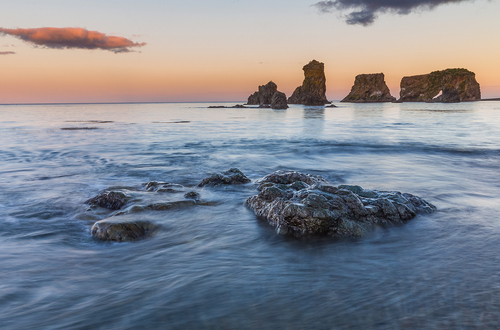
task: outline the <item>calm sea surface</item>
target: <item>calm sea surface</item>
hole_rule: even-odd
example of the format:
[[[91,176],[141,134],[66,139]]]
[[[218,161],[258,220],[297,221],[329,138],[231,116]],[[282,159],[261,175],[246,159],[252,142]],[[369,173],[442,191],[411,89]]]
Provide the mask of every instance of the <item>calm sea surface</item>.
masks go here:
[[[13,105],[0,107],[0,329],[159,329],[459,329],[500,328],[500,101],[454,104],[340,104],[338,108],[292,106],[289,110],[253,109],[207,109],[208,104]],[[437,206],[437,213],[419,216],[403,226],[378,230],[361,240],[297,240],[276,235],[273,229],[244,206],[245,199],[257,192],[252,184],[222,188],[204,188],[199,190],[204,200],[214,201],[216,205],[134,214],[162,225],[163,229],[150,239],[129,243],[108,243],[92,239],[90,226],[110,213],[89,211],[85,201],[110,187],[140,188],[148,181],[165,181],[193,187],[209,174],[237,167],[253,180],[277,170],[293,170],[322,175],[335,184],[357,184],[369,189],[405,191],[419,196]]]

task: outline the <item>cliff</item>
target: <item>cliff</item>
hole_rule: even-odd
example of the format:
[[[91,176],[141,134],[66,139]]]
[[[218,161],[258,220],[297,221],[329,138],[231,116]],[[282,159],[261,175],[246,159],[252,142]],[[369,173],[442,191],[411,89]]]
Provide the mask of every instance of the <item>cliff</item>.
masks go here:
[[[385,82],[383,73],[377,73],[375,74],[361,74],[356,76],[354,84],[352,87],[351,92],[340,102],[365,103],[392,102],[397,99],[391,95],[388,87]]]
[[[399,102],[426,102],[430,101],[435,97],[448,85],[452,85],[458,92],[460,96],[460,101],[472,101],[481,99],[480,86],[475,77],[475,73],[465,69],[460,68],[458,69],[448,69],[440,71],[435,71],[428,74],[407,77],[403,77],[401,81],[401,89]]]
[[[326,78],[324,72],[324,64],[315,60],[313,60],[303,67],[305,77],[302,85],[298,87],[288,99],[288,103],[293,104],[316,105],[322,105],[330,103],[326,97]]]

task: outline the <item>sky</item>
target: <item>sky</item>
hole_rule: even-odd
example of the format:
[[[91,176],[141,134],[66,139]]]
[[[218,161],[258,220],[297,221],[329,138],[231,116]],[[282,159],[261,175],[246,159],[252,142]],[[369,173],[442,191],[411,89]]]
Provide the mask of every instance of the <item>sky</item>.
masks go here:
[[[98,0],[0,0],[0,104],[21,103],[108,102],[170,102],[227,101],[242,102],[261,85],[273,80],[288,97],[303,81],[303,65],[314,59],[324,63],[327,82],[327,98],[339,101],[349,93],[357,74],[383,72],[392,95],[398,97],[401,78],[448,68],[465,68],[475,72],[484,98],[500,97],[500,1],[492,0],[274,0],[203,0]]]

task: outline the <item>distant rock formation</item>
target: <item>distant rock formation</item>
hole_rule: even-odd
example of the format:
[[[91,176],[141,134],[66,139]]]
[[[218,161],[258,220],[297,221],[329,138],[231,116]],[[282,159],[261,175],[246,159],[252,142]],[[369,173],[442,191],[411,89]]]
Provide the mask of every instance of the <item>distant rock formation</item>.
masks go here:
[[[458,92],[460,97],[460,101],[473,101],[481,99],[480,85],[475,78],[475,73],[465,69],[459,68],[455,69],[448,69],[440,71],[435,71],[428,74],[414,76],[402,77],[401,84],[400,98],[397,102],[428,102],[438,95],[447,84],[451,84]]]
[[[391,95],[388,87],[385,82],[383,73],[378,73],[374,74],[361,74],[356,76],[354,84],[352,87],[351,92],[340,102],[363,103],[369,103],[392,102],[396,101],[396,98]]]
[[[277,90],[277,86],[274,82],[270,81],[266,85],[262,85],[258,87],[258,91],[249,96],[247,104],[250,105],[262,105],[271,104],[272,98],[274,94],[275,94]]]
[[[458,91],[453,85],[449,84],[448,84],[442,89],[442,93],[435,98],[430,101],[430,102],[434,103],[459,103],[460,101],[460,95]]]
[[[302,86],[297,87],[288,100],[289,104],[318,105],[330,104],[326,97],[326,78],[324,72],[324,64],[315,60],[313,60],[303,67],[305,77]]]
[[[275,92],[271,100],[271,108],[274,109],[287,109],[288,107],[286,95],[283,93],[278,91],[276,92]]]

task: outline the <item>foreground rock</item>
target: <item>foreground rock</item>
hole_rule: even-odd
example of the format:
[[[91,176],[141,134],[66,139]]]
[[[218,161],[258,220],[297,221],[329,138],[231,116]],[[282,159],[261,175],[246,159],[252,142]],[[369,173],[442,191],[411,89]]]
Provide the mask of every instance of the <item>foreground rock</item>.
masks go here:
[[[119,210],[125,205],[129,198],[125,193],[118,191],[110,191],[102,193],[84,202],[92,206],[96,206],[106,208],[112,210]]]
[[[262,105],[271,104],[272,99],[273,95],[277,92],[277,86],[274,82],[270,81],[266,85],[262,85],[258,87],[258,91],[249,96],[247,104],[250,105]]]
[[[432,213],[436,208],[422,199],[411,194],[396,192],[366,190],[358,186],[350,186],[346,185],[336,186],[329,183],[322,177],[290,171],[286,172],[280,171],[269,175],[260,180],[258,188],[260,194],[248,198],[246,203],[259,216],[266,218],[269,223],[276,228],[277,233],[291,235],[297,237],[325,235],[335,237],[359,237],[379,226],[384,227],[403,223],[413,218],[419,213]]]
[[[426,102],[430,101],[435,97],[448,85],[452,85],[458,92],[460,97],[460,101],[473,101],[481,99],[480,84],[476,81],[474,73],[465,69],[447,69],[442,71],[434,71],[429,74],[406,77],[402,77],[400,96],[399,102]]]
[[[383,73],[378,73],[376,74],[361,74],[356,76],[354,84],[350,93],[340,102],[363,103],[370,103],[393,102],[397,99],[391,95],[388,87],[385,82]]]
[[[275,92],[271,100],[271,105],[270,105],[272,109],[287,109],[288,107],[286,95],[283,93],[278,91],[276,92]]]
[[[305,77],[301,86],[297,87],[288,100],[289,104],[318,105],[330,104],[326,97],[326,79],[324,71],[324,64],[315,60],[314,60],[303,67]]]
[[[226,172],[213,174],[209,177],[205,178],[197,187],[212,186],[226,185],[239,184],[243,184],[251,182],[251,180],[237,168],[232,168]]]
[[[150,237],[155,231],[159,229],[159,226],[147,221],[143,221],[139,220],[135,221],[120,220],[119,217],[113,217],[96,222],[91,229],[91,235],[99,240],[122,242],[133,241]]]

